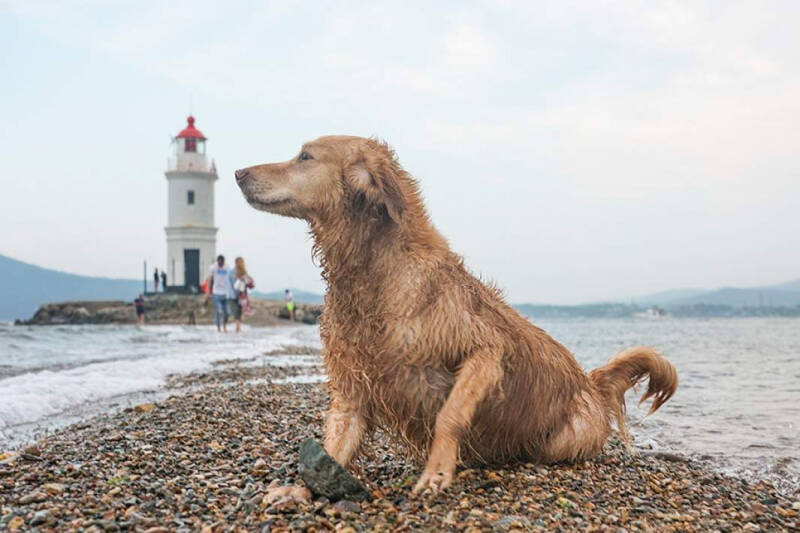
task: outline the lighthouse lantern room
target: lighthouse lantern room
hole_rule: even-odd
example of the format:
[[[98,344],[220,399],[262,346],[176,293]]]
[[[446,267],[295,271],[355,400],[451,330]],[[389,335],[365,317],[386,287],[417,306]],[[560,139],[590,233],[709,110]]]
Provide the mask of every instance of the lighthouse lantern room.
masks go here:
[[[168,185],[168,217],[165,229],[167,238],[167,265],[169,278],[173,285],[167,289],[172,292],[198,292],[203,278],[204,269],[214,261],[217,229],[214,225],[214,184],[218,178],[215,164],[208,161],[206,153],[206,137],[195,126],[194,116],[188,116],[187,125],[172,141],[173,146],[165,174]]]

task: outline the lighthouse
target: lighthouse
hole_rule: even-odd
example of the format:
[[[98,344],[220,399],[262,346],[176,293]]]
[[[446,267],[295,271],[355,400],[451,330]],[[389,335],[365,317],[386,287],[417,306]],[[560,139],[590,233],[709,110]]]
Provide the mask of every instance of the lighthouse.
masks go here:
[[[206,137],[195,126],[194,116],[188,116],[186,127],[172,140],[172,152],[169,158],[165,174],[168,186],[168,210],[166,231],[167,245],[167,265],[171,292],[199,292],[204,269],[214,261],[216,252],[216,234],[218,229],[214,224],[214,185],[218,178],[215,163],[209,162],[206,152]]]

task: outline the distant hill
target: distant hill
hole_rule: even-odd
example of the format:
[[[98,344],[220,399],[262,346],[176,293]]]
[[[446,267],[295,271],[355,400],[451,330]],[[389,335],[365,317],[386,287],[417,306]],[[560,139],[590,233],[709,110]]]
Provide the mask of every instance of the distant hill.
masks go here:
[[[724,305],[734,307],[767,307],[796,306],[800,305],[800,279],[769,286],[746,288],[727,287],[714,290],[690,289],[680,289],[660,292],[633,299],[637,305],[656,305],[668,308],[692,306],[700,304],[711,305]]]
[[[29,318],[42,304],[76,300],[132,300],[142,289],[142,282],[137,280],[82,276],[39,267],[0,254],[0,321]],[[734,315],[744,308],[795,308],[800,306],[800,278],[787,282],[763,287],[747,288],[723,288],[715,290],[681,289],[661,292],[637,298],[633,306],[615,303],[600,303],[583,306],[558,306],[523,304],[515,306],[525,314],[553,316],[622,316],[633,313],[641,307],[656,305],[666,308],[670,313],[679,314],[679,309],[683,311],[700,309],[704,312],[713,306],[720,313]],[[295,301],[299,303],[322,304],[324,298],[320,294],[292,288]],[[283,300],[283,290],[266,292],[253,291],[253,296],[257,298]],[[720,308],[731,308],[726,311]]]
[[[291,288],[294,301],[300,303],[316,304],[320,305],[324,303],[324,296],[319,294],[314,293],[295,288]],[[258,291],[254,291],[251,293],[253,297],[273,300],[283,300],[284,296],[284,291],[280,291],[262,292]]]
[[[514,308],[523,315],[535,318],[566,318],[571,317],[594,318],[620,318],[632,316],[635,313],[642,310],[642,308],[625,304],[617,303],[594,303],[596,304],[575,305],[571,306],[565,305],[523,304],[513,305]]]
[[[672,301],[665,304],[667,308],[678,306],[689,306],[697,304],[718,305],[726,305],[734,307],[767,307],[796,306],[800,305],[800,291],[796,291],[768,288],[724,288]]]
[[[798,279],[779,284],[766,287],[764,288],[792,291],[796,291],[800,292],[800,278]]]
[[[657,305],[662,307],[671,308],[702,304],[711,305],[722,305],[734,307],[789,307],[800,306],[800,279],[763,287],[747,288],[723,288],[715,290],[699,289],[678,289],[658,292],[635,299],[635,304],[641,306]],[[608,303],[598,302],[582,306],[592,317],[596,311],[598,316],[614,315],[619,310],[619,304],[614,302]],[[322,304],[324,299],[323,295],[292,288],[295,301],[312,304]],[[514,307],[538,308],[539,312],[548,309],[553,313],[563,306],[553,306],[546,304],[537,304],[525,303]],[[260,298],[283,300],[283,291],[262,292],[254,291],[253,295]]]
[[[644,305],[657,305],[661,306],[666,305],[674,301],[697,296],[708,292],[707,290],[699,289],[674,289],[655,293],[634,299],[637,304]]]
[[[74,300],[133,300],[142,289],[142,281],[83,276],[47,269],[13,259],[0,254],[0,319],[4,321],[28,318],[44,303]]]
[[[30,318],[42,304],[80,300],[123,300],[132,301],[142,290],[142,280],[136,280],[83,276],[44,268],[10,258],[0,254],[0,321]],[[319,304],[323,303],[323,296],[292,287],[295,301],[299,303]],[[254,291],[253,296],[258,298],[283,300],[283,290],[263,293]],[[152,290],[151,284],[147,289]]]
[[[692,289],[678,289],[659,292],[636,298],[631,303],[591,303],[582,305],[560,306],[541,304],[518,304],[513,306],[522,313],[535,318],[556,317],[614,318],[640,316],[642,312],[653,306],[661,307],[671,316],[696,317],[773,316],[800,316],[800,279],[763,287],[743,288],[722,288],[714,290]]]

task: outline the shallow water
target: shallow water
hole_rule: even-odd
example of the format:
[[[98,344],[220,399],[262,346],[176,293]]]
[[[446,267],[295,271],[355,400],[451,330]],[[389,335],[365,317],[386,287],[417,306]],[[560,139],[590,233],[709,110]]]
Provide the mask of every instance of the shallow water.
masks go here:
[[[587,370],[601,365],[618,350],[643,343],[657,348],[677,366],[681,382],[676,395],[655,414],[645,418],[646,407],[637,408],[634,393],[629,393],[629,415],[637,446],[687,454],[725,472],[773,480],[786,492],[796,492],[800,484],[800,319],[673,319],[654,320],[636,319],[533,319],[569,349]],[[53,428],[105,409],[148,401],[168,394],[163,388],[167,375],[208,369],[215,360],[251,358],[284,345],[319,345],[318,328],[310,326],[278,328],[246,328],[242,335],[220,335],[211,327],[157,326],[70,326],[36,327],[0,325],[0,450],[34,437],[44,428]],[[314,364],[312,357],[269,358],[276,364]]]
[[[145,399],[141,394],[162,390],[168,375],[207,369],[217,360],[250,358],[286,345],[320,345],[317,327],[245,328],[241,334],[218,334],[213,326],[150,326],[142,327],[126,325],[91,326],[51,326],[45,327],[0,325],[0,449],[38,436],[42,430],[54,428],[108,406],[126,405]],[[290,361],[279,358],[270,358],[270,362],[287,365]],[[307,364],[307,358],[293,358],[291,363]]]
[[[770,479],[787,492],[796,492],[800,486],[800,320],[776,318],[684,319],[665,318],[656,320],[638,319],[546,319],[532,320],[571,350],[586,370],[600,366],[616,352],[627,347],[645,344],[656,348],[677,367],[680,383],[676,394],[656,414],[646,417],[648,405],[636,406],[639,395],[629,392],[627,397],[631,429],[639,446],[682,453],[707,462],[716,468],[733,474]]]

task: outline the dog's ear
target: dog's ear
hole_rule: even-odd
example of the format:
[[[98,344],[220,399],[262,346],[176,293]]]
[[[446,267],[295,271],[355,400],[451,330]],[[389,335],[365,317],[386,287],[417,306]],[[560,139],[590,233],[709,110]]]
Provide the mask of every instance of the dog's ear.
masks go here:
[[[396,223],[400,222],[407,203],[399,181],[401,170],[393,153],[389,147],[384,144],[373,141],[367,146],[354,150],[349,157],[344,170],[344,176],[351,186],[363,193],[366,199],[373,203],[384,205],[390,218]]]

